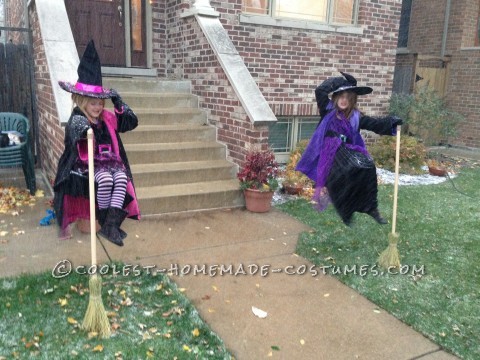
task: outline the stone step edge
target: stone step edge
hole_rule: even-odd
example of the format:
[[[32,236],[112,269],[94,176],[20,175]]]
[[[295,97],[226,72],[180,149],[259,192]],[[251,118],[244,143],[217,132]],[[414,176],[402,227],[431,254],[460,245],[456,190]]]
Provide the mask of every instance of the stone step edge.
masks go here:
[[[230,179],[228,180],[222,180],[203,182],[181,184],[175,185],[171,185],[144,187],[137,188],[136,192],[138,200],[172,197],[178,197],[205,194],[212,194],[224,192],[240,191],[239,181]]]

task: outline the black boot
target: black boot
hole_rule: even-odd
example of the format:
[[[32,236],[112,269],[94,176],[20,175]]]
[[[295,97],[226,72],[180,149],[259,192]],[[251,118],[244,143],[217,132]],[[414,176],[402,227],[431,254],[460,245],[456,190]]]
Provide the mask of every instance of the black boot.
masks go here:
[[[100,235],[115,244],[119,246],[123,246],[123,236],[120,230],[120,226],[128,214],[129,213],[119,208],[115,208],[111,207],[108,210],[104,225],[102,227],[98,233]]]
[[[369,210],[368,215],[369,215],[375,219],[377,223],[382,224],[387,224],[388,222],[386,219],[381,216],[378,210],[378,208],[375,209],[370,211]]]
[[[100,226],[103,227],[106,217],[107,217],[108,209],[100,209],[96,212],[98,212],[97,218]],[[126,238],[127,237],[127,233],[120,228],[119,227],[119,231],[121,235],[122,240]]]

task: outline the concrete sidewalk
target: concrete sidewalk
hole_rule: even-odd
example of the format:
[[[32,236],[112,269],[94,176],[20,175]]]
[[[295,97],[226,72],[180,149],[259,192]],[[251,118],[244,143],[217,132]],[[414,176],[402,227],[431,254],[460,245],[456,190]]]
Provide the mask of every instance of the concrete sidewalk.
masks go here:
[[[123,248],[104,242],[111,257],[126,263],[173,270],[173,279],[197,308],[201,316],[222,339],[236,359],[259,359],[271,357],[281,359],[456,359],[430,341],[332,277],[324,275],[312,277],[308,272],[304,275],[289,275],[284,272],[312,265],[294,253],[299,233],[310,230],[294,219],[276,210],[263,214],[256,214],[237,209],[200,213],[184,216],[143,219],[139,222],[128,220],[123,225],[129,235]],[[19,216],[0,214],[0,231],[9,231],[7,235],[0,238],[0,276],[11,276],[26,272],[38,272],[53,269],[60,261],[68,259],[73,266],[90,263],[90,236],[75,230],[73,240],[57,241],[57,225],[44,227],[38,225],[48,207],[49,189],[39,176],[39,187],[45,189],[47,197],[39,199],[34,207],[22,207]],[[107,257],[101,246],[97,246],[99,263],[107,262]],[[253,314],[252,306],[267,312],[267,317],[262,319]],[[194,268],[201,269],[204,264],[206,273],[194,274]],[[222,264],[227,273],[219,275]],[[217,264],[217,275],[208,274],[214,270]],[[20,172],[19,184],[25,186]]]

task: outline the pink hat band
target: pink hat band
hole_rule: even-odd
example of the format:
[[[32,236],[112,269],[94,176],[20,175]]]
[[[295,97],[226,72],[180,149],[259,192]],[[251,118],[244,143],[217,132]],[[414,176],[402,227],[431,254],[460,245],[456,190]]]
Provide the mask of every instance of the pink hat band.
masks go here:
[[[104,91],[103,87],[102,86],[92,85],[85,84],[77,82],[75,85],[75,89],[85,92],[96,93],[103,93]]]

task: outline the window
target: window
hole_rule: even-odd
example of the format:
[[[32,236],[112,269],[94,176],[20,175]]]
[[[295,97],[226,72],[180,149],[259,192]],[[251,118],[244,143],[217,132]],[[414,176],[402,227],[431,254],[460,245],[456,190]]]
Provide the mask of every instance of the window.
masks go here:
[[[269,127],[269,146],[272,148],[276,155],[277,161],[282,163],[286,163],[288,159],[290,151],[294,150],[297,143],[301,140],[306,139],[310,139],[316,129],[319,119],[318,117],[277,117],[278,121]]]
[[[283,18],[312,21],[330,24],[356,25],[357,9],[358,0],[263,0],[243,0],[243,12],[253,14],[261,14],[270,16],[274,18]]]

